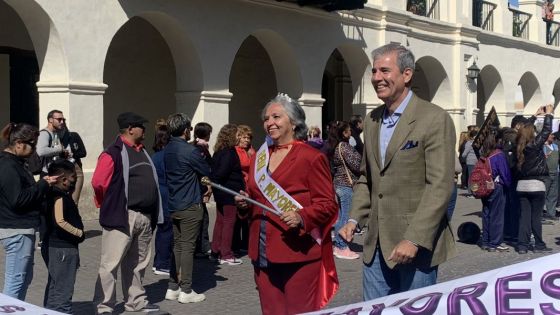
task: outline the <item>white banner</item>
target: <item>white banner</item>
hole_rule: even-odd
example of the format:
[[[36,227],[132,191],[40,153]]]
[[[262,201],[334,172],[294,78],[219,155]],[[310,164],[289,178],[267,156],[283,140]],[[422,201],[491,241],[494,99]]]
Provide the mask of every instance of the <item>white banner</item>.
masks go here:
[[[517,264],[415,290],[392,295],[369,301],[319,311],[305,314],[326,315],[366,315],[411,314],[429,315],[434,314],[450,314],[454,315],[465,314],[517,314],[521,315],[544,314],[560,314],[560,254],[555,254]]]
[[[63,315],[63,313],[58,312],[50,310],[24,302],[19,300],[0,293],[0,314],[28,315]]]

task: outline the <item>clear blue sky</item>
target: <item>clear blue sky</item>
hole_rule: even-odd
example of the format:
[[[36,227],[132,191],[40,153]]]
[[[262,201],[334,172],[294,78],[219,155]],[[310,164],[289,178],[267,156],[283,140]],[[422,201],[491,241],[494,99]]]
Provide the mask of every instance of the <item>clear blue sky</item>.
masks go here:
[[[514,6],[518,6],[518,0],[509,0],[509,3]]]

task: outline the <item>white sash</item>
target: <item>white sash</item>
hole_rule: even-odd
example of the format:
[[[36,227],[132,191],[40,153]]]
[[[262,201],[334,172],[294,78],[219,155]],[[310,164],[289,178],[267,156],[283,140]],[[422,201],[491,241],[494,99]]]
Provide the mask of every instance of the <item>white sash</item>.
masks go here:
[[[255,161],[256,165],[254,174],[254,178],[257,186],[263,195],[277,212],[273,212],[280,216],[282,212],[293,211],[298,211],[303,208],[297,201],[293,198],[276,182],[272,178],[268,172],[268,168],[270,156],[267,143],[265,142],[258,150]],[[309,233],[320,246],[321,243],[321,232],[317,229],[315,229]]]

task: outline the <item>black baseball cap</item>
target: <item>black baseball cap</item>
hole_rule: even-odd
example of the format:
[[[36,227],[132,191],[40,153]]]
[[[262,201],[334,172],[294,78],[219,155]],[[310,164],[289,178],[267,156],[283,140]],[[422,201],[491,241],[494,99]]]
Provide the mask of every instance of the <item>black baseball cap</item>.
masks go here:
[[[142,126],[143,124],[148,122],[148,120],[141,116],[135,113],[131,112],[125,112],[120,114],[117,118],[118,126],[119,124],[119,129],[123,129],[127,128],[131,126]]]

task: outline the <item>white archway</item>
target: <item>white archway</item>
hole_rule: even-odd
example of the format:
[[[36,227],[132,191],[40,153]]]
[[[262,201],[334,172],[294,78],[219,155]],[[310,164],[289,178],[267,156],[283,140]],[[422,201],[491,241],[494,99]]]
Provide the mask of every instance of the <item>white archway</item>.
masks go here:
[[[194,91],[198,98],[194,97],[192,103],[180,109],[192,117],[200,98],[201,78],[196,65],[198,61],[195,56],[195,61],[181,61],[181,69],[177,69],[173,53],[160,29],[166,34],[167,38],[178,40],[173,45],[178,60],[181,53],[181,59],[189,59],[189,55],[184,53],[185,41],[179,41],[180,34],[179,30],[174,30],[170,19],[160,14],[145,13],[143,17],[135,16],[122,25],[113,37],[106,54],[103,75],[103,80],[108,86],[103,99],[104,106],[103,115],[104,124],[103,137],[104,147],[113,141],[118,128],[115,121],[118,114],[127,111],[133,111],[147,118],[151,122],[147,124],[146,135],[146,143],[149,148],[153,137],[153,123],[160,118],[165,118],[170,114],[177,111],[177,92],[179,88],[185,91]],[[185,79],[189,74],[183,71],[194,71],[193,80]],[[178,76],[182,78],[179,84]],[[159,30],[152,22],[158,25]]]
[[[29,73],[29,78],[26,78],[27,81],[31,80],[36,86],[31,87],[32,91],[26,91],[34,95],[29,99],[24,99],[25,104],[30,102],[34,104],[29,110],[34,113],[28,113],[23,114],[33,121],[27,121],[39,125],[43,124],[47,114],[47,112],[55,108],[63,109],[66,104],[61,104],[60,99],[57,99],[56,104],[47,101],[39,103],[39,98],[43,99],[44,93],[40,97],[37,92],[48,93],[52,91],[42,86],[59,85],[62,83],[67,83],[69,78],[66,54],[64,50],[64,46],[58,32],[55,24],[44,9],[35,1],[4,0],[0,5],[7,7],[2,8],[2,14],[9,14],[13,10],[22,23],[32,43],[31,47],[24,47],[27,50],[31,49],[37,64],[38,72],[38,76],[34,73]],[[9,33],[17,34],[14,28],[7,25],[5,28]],[[22,115],[16,115],[15,120],[26,121],[22,120]],[[13,39],[18,41],[22,40],[21,36]],[[7,22],[3,18],[2,22]],[[17,71],[21,74],[21,70]]]
[[[435,58],[431,56],[426,56],[419,58],[416,62],[416,68],[412,79],[411,88],[414,93],[419,97],[443,107],[452,107],[447,102],[452,99],[452,93],[448,76],[442,64]]]
[[[554,85],[552,93],[554,100],[554,107],[556,108],[560,102],[560,78],[558,79],[557,79]]]
[[[248,125],[252,128],[255,141],[260,142],[264,136],[260,115],[261,110],[267,102],[279,92],[286,93],[295,99],[299,98],[303,90],[300,69],[292,48],[285,39],[271,30],[261,29],[246,37],[240,45],[232,63],[229,78],[229,90],[233,95],[229,104],[229,122]]]
[[[480,126],[484,121],[487,113],[493,106],[498,111],[505,111],[505,105],[504,90],[501,76],[495,67],[491,65],[486,65],[481,70],[477,79],[477,107],[479,110],[477,117],[476,124]]]
[[[322,82],[321,97],[325,100],[322,109],[322,118],[321,116],[323,130],[330,121],[340,120],[344,120],[348,121],[353,114],[365,114],[365,104],[363,104],[363,89],[361,89],[364,75],[369,64],[369,60],[367,56],[361,48],[349,44],[345,44],[335,48],[326,62],[323,73]]]
[[[302,95],[303,89],[302,77],[295,53],[290,45],[280,34],[268,29],[261,29],[252,33],[251,35],[258,39],[269,55],[275,71],[278,90],[279,92],[286,93],[293,98],[298,98]]]
[[[538,107],[543,105],[543,100],[539,82],[535,75],[529,71],[523,74],[519,81],[518,85],[521,89],[524,111],[525,114],[534,113],[538,108]]]

